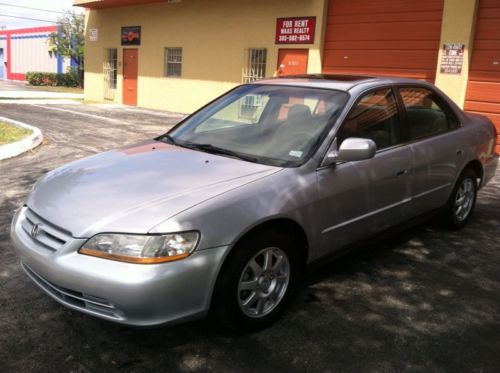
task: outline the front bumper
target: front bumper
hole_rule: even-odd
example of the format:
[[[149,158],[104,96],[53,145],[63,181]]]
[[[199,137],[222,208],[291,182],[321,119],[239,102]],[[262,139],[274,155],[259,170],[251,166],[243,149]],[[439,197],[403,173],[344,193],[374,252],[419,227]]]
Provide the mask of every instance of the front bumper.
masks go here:
[[[219,270],[228,248],[225,246],[197,251],[188,258],[174,262],[151,265],[144,265],[119,262],[78,254],[78,250],[86,240],[71,238],[55,251],[40,244],[30,236],[22,225],[27,210],[24,206],[15,216],[11,228],[11,238],[13,245],[21,259],[21,266],[30,278],[50,296],[60,303],[70,308],[98,317],[120,323],[139,326],[150,326],[190,320],[203,317],[209,310],[211,295]]]

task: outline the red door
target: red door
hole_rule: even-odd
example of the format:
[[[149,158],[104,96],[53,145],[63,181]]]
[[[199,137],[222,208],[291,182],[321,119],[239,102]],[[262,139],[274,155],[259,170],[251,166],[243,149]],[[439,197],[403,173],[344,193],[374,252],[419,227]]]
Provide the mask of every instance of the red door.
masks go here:
[[[123,52],[123,104],[128,105],[137,106],[137,89],[138,67],[138,49],[124,49]]]
[[[278,76],[287,75],[307,74],[308,54],[308,49],[279,49],[278,54]]]

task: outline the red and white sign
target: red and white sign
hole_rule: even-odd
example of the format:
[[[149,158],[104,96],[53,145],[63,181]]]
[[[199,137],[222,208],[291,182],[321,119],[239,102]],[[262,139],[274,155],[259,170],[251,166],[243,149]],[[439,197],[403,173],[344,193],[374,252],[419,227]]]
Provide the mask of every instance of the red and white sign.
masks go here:
[[[276,44],[313,44],[315,35],[316,17],[296,17],[292,18],[277,18],[276,35]]]

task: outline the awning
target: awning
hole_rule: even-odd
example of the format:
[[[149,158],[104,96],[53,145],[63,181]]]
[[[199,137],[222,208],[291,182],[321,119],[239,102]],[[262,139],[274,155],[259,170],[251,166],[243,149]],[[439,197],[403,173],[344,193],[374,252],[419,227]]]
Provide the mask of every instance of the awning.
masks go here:
[[[167,3],[169,0],[74,0],[73,6],[77,6],[92,9],[99,9],[117,7],[136,5],[148,4],[153,3]]]

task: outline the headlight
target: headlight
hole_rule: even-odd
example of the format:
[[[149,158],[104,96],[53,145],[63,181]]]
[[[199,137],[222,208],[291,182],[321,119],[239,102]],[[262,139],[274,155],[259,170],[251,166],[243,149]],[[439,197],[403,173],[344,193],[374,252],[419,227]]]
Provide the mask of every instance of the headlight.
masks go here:
[[[173,261],[182,259],[190,255],[195,249],[199,239],[199,232],[185,232],[162,235],[133,235],[111,234],[99,234],[90,239],[79,249],[79,253],[82,254],[119,261],[143,264],[152,264]]]

